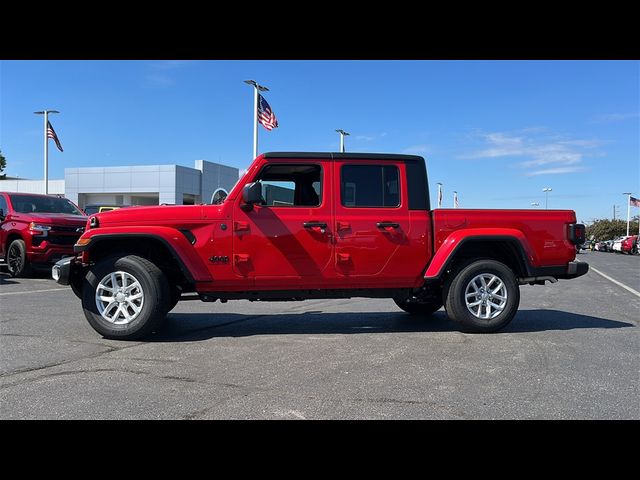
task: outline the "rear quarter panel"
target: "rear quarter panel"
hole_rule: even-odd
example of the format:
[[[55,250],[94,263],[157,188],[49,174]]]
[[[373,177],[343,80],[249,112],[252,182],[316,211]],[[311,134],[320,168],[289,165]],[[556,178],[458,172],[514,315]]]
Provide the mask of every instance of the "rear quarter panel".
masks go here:
[[[576,252],[575,247],[568,239],[568,225],[576,222],[575,212],[570,210],[497,210],[447,209],[438,209],[433,211],[434,233],[435,240],[434,248],[436,252],[443,246],[452,247],[468,234],[481,235],[494,235],[502,229],[515,231],[521,233],[515,235],[523,245],[530,264],[535,267],[563,265],[575,259]]]

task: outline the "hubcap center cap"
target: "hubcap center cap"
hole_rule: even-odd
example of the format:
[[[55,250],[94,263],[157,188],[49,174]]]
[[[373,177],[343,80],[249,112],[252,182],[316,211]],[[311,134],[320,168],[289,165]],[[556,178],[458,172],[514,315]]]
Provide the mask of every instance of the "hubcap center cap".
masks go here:
[[[117,301],[121,303],[125,301],[126,297],[126,296],[124,293],[120,292],[118,292],[115,297],[116,301]]]

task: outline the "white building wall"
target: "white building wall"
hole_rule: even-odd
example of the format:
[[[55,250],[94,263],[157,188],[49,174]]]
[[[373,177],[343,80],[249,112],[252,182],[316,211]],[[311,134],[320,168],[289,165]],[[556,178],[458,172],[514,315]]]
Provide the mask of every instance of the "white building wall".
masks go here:
[[[49,180],[49,194],[62,194],[82,208],[88,204],[94,203],[115,204],[117,196],[122,198],[124,204],[135,204],[133,198],[144,198],[144,203],[153,202],[156,197],[159,204],[182,204],[187,194],[189,200],[198,203],[210,203],[213,192],[219,187],[225,188],[229,192],[238,180],[239,169],[203,160],[196,160],[194,168],[172,165],[66,168],[64,180]],[[11,191],[29,193],[44,193],[43,181],[35,180],[2,180],[0,184],[0,191]]]
[[[44,194],[45,192],[43,180],[0,180],[0,191],[12,192],[29,193]],[[48,180],[48,193],[55,195],[65,195],[65,180],[62,179],[58,180]]]
[[[204,160],[196,160],[195,164],[195,168],[202,172],[201,181],[201,197],[203,203],[209,203],[214,192],[218,188],[222,186],[228,193],[238,180],[239,176],[239,171],[237,168],[206,161]]]

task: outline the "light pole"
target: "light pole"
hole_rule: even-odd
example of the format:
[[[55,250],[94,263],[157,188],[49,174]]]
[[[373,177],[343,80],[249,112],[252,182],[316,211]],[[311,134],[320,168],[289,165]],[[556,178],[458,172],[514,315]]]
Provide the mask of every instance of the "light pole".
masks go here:
[[[543,188],[543,192],[545,192],[545,209],[548,209],[548,192],[552,191],[552,188],[548,187],[544,187],[546,188]]]
[[[61,113],[56,110],[45,110],[43,111],[34,112],[34,114],[40,114],[44,115],[44,177],[45,195],[49,194],[48,193],[48,114],[53,113]]]
[[[254,80],[245,80],[244,82],[254,87],[254,124],[253,147],[253,158],[255,159],[257,156],[258,132],[258,117],[257,119],[258,111],[258,91],[266,91],[270,90],[267,87],[260,85]]]
[[[630,226],[630,212],[631,200],[630,202],[631,194],[633,192],[624,192],[623,194],[628,196],[627,201],[628,212],[627,215],[627,227],[626,236],[629,236]]]
[[[345,152],[344,139],[344,137],[350,135],[349,133],[341,129],[336,129],[338,130],[334,130],[340,134],[340,152],[343,153]]]

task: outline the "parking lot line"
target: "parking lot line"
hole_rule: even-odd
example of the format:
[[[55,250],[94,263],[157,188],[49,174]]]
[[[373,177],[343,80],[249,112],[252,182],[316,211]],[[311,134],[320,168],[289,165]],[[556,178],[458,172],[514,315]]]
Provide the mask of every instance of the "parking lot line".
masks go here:
[[[0,293],[0,296],[12,295],[25,294],[29,294],[46,292],[57,291],[67,291],[67,288],[54,288],[52,289],[34,290],[19,292],[10,292]]]
[[[602,272],[590,265],[589,269],[592,270],[603,277],[617,285],[627,290],[633,294],[639,297],[640,297],[640,292],[639,292],[628,286],[616,280]]]

